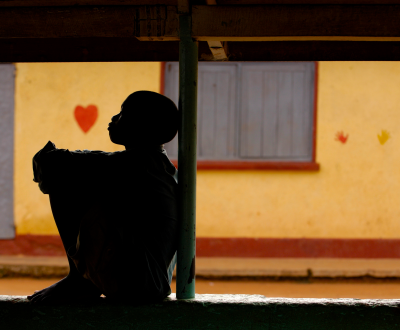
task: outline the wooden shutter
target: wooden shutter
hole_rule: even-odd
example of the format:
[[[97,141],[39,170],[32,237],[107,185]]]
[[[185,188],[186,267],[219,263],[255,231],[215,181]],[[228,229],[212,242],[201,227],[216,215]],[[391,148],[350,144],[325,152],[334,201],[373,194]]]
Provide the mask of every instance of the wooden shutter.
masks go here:
[[[15,69],[13,64],[0,64],[0,239],[13,238],[15,234],[14,229],[14,220],[13,216],[14,212],[13,193],[14,176],[13,169],[14,147],[14,77]]]
[[[266,63],[260,64],[246,63],[241,66],[242,83],[241,88],[239,154],[239,158],[252,159],[310,161],[312,157],[313,91],[314,86],[313,63]]]
[[[237,68],[237,64],[199,63],[198,84],[198,159],[233,159],[235,156],[235,127],[236,91],[237,81],[236,76]],[[165,94],[178,104],[178,92],[179,70],[178,63],[166,63]],[[177,158],[177,137],[165,146],[170,158]]]
[[[166,63],[165,70],[165,88],[164,95],[170,98],[178,107],[179,95],[179,63],[170,62]],[[170,159],[177,159],[178,153],[178,133],[173,140],[165,145],[165,148]]]

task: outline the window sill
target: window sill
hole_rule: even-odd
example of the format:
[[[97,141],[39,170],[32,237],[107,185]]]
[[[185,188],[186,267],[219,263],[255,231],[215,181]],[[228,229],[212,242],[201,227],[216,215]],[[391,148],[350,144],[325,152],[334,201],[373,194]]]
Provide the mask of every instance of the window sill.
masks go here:
[[[310,171],[319,171],[320,167],[319,163],[313,162],[286,162],[264,161],[220,161],[199,160],[197,163],[197,169],[200,170],[277,170]],[[177,167],[177,160],[171,160],[173,164]]]

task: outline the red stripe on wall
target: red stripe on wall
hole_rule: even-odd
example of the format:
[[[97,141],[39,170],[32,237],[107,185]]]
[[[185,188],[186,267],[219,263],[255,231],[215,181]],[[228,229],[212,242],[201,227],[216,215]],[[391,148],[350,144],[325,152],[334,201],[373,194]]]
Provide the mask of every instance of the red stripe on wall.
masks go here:
[[[296,239],[284,238],[214,238],[198,237],[196,241],[198,257],[231,257],[254,258],[400,258],[400,239],[314,239],[302,238]],[[61,240],[58,236],[48,235],[18,235],[15,239],[9,240],[0,240],[0,255],[19,255],[17,254],[32,256],[64,256],[65,254]]]
[[[62,242],[58,235],[17,235],[15,239],[7,240],[0,240],[0,255],[16,255],[39,256],[65,256],[65,254]]]
[[[197,170],[270,170],[307,171],[319,171],[320,167],[319,163],[307,162],[287,162],[265,161],[221,161],[201,160],[197,160]],[[171,160],[175,167],[178,168],[178,164],[177,160]]]
[[[197,238],[197,256],[202,257],[220,257],[285,258],[400,258],[400,239],[313,239],[301,238],[297,239],[275,238]]]

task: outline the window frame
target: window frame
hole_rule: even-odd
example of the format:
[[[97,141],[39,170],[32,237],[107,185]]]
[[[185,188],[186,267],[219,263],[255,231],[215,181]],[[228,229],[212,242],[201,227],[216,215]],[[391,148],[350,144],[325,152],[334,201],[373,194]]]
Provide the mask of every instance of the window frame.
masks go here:
[[[314,171],[319,171],[320,167],[319,163],[316,162],[316,151],[317,119],[318,81],[318,62],[314,60],[314,86],[312,126],[312,156],[310,161],[295,161],[251,160],[197,160],[197,169],[200,170],[273,170]],[[160,93],[164,95],[165,89],[165,78],[166,62],[161,62],[160,87]],[[176,159],[171,159],[172,163],[177,167],[178,163]]]

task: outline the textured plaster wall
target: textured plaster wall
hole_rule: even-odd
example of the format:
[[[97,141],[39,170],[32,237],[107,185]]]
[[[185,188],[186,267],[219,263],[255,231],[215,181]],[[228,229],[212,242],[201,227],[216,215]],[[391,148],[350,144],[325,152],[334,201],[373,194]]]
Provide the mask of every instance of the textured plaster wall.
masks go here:
[[[120,111],[120,105],[129,94],[137,90],[145,89],[159,92],[160,80],[160,63],[139,63],[93,63],[17,64],[15,127],[15,220],[18,234],[56,234],[57,230],[53,222],[47,194],[43,195],[32,180],[32,156],[51,139],[59,148],[104,150],[108,151],[123,150],[120,146],[114,145],[109,141],[107,127],[111,117]],[[77,105],[85,107],[91,104],[96,105],[98,109],[98,119],[86,134],[79,127],[74,117],[74,110]]]
[[[215,237],[288,237],[333,238],[400,238],[400,92],[400,62],[319,62],[317,162],[322,166],[320,172],[238,171],[199,171],[198,176],[198,217],[197,230],[198,236]],[[51,138],[59,147],[74,149],[91,149],[118,150],[108,141],[106,127],[110,117],[115,113],[126,95],[135,90],[142,89],[159,90],[160,67],[158,63],[85,63],[79,64],[17,64],[15,175],[15,215],[18,233],[53,234],[57,232],[52,220],[47,196],[41,194],[32,180],[31,156]],[[98,105],[99,118],[87,135],[79,129],[73,116],[73,111],[76,105],[86,106],[90,104]],[[380,144],[377,136],[383,128],[392,135],[384,145]],[[339,130],[350,136],[345,144],[335,140],[335,135]]]

